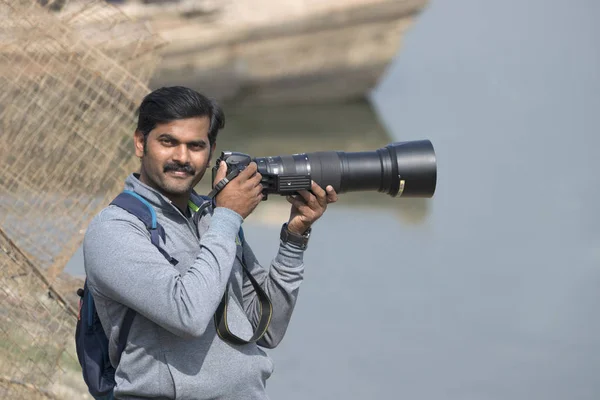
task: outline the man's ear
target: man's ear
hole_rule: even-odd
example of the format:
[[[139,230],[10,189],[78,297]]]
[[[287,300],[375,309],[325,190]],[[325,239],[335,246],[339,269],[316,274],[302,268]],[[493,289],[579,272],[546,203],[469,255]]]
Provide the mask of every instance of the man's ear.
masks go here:
[[[136,130],[134,134],[134,139],[135,153],[136,157],[141,158],[144,154],[144,136],[142,132],[138,130]]]
[[[211,145],[211,147],[210,152],[208,160],[210,162],[212,159],[212,157],[216,148],[216,142]]]

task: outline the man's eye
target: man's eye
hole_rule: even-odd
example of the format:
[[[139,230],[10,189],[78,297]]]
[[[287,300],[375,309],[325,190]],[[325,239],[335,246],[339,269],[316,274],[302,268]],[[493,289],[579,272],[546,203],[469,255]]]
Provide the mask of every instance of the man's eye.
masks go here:
[[[189,147],[192,150],[200,150],[204,148],[204,145],[202,144],[196,143],[192,143],[194,144],[190,144]]]
[[[173,141],[170,139],[161,139],[160,142],[166,145],[170,145],[173,144]]]

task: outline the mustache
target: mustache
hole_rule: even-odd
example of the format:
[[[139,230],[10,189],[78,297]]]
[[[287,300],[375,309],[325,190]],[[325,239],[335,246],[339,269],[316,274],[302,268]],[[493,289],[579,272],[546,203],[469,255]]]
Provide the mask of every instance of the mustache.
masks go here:
[[[167,163],[164,167],[163,172],[175,171],[176,172],[184,172],[190,175],[194,175],[195,173],[195,169],[189,164]]]

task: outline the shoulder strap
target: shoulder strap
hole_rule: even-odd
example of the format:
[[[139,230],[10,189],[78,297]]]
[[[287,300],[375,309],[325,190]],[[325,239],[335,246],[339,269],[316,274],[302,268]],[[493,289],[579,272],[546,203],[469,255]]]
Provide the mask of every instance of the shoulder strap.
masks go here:
[[[138,194],[132,191],[125,190],[116,197],[110,204],[117,206],[127,211],[141,220],[149,231],[151,236],[151,242],[171,264],[176,265],[178,261],[172,257],[161,247],[159,238],[165,240],[166,236],[163,227],[158,223],[155,211],[148,201]],[[125,349],[127,338],[136,314],[135,310],[128,308],[120,330],[118,342],[118,354],[121,354]]]
[[[138,194],[132,191],[125,190],[116,197],[110,204],[118,206],[132,214],[143,222],[150,233],[152,243],[171,264],[175,265],[179,262],[169,255],[160,245],[160,237],[164,241],[166,236],[163,228],[157,221],[156,213],[148,201]]]

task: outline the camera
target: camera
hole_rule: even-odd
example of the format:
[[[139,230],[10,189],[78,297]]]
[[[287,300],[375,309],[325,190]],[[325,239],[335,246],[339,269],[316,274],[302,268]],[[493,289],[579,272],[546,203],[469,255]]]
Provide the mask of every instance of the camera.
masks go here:
[[[376,191],[388,194],[393,197],[409,197],[428,198],[433,196],[436,186],[437,175],[436,156],[432,143],[428,140],[391,143],[375,151],[353,152],[327,151],[252,158],[251,156],[243,153],[228,151],[223,151],[212,170],[213,185],[221,160],[227,163],[227,175],[236,170],[241,171],[254,161],[258,167],[258,171],[262,176],[263,200],[267,199],[269,194],[290,195],[302,190],[310,190],[312,180],[324,188],[329,184],[339,193],[362,191]]]

